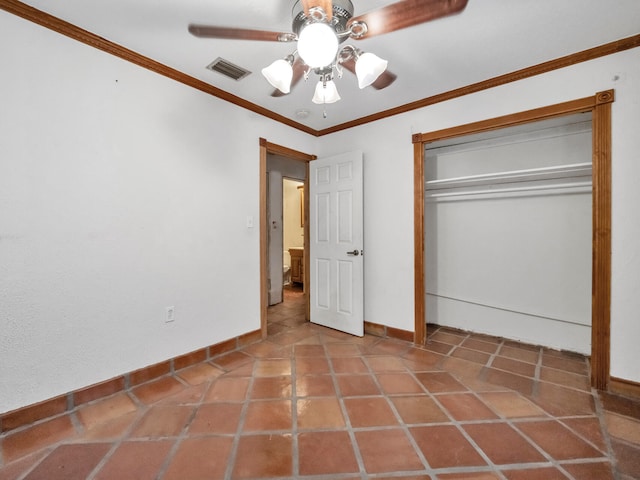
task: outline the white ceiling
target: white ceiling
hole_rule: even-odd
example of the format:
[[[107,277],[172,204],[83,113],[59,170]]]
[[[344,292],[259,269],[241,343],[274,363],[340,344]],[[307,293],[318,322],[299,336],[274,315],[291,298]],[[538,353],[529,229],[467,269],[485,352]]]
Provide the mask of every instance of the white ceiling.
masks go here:
[[[342,101],[326,106],[327,118],[323,118],[323,107],[311,103],[315,80],[301,81],[289,96],[275,98],[270,95],[273,90],[260,73],[262,68],[293,51],[293,44],[252,41],[205,39],[197,38],[188,33],[187,25],[193,23],[291,32],[291,13],[294,0],[27,0],[24,3],[62,19],[143,55],[312,128],[320,130],[461,87],[640,33],[640,0],[469,0],[466,9],[460,14],[369,39],[350,42],[363,50],[372,52],[389,61],[389,70],[398,75],[397,81],[384,90],[358,89],[355,77],[348,72],[336,82]],[[254,72],[237,82],[204,68],[219,56]],[[353,0],[356,15],[390,4],[393,0]],[[310,114],[304,120],[295,114],[306,109]]]

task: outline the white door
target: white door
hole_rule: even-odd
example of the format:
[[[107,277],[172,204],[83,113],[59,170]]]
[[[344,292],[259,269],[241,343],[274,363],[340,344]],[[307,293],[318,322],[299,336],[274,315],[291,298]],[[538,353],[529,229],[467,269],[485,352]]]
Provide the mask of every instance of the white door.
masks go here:
[[[274,305],[283,302],[283,215],[282,174],[277,171],[270,171],[268,174],[268,221],[269,225],[268,238],[269,251],[268,255],[269,263],[269,278],[268,305]]]
[[[310,314],[312,322],[355,335],[362,336],[364,332],[363,323],[363,291],[363,173],[361,152],[350,152],[339,155],[310,162],[309,193],[310,197]]]

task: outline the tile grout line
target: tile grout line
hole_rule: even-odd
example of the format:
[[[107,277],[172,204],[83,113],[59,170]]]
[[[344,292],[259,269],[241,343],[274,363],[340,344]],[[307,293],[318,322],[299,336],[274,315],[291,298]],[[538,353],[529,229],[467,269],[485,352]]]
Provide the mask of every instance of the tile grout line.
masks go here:
[[[551,416],[545,409],[539,407],[545,415],[544,419],[529,418],[521,421],[517,421],[512,418],[501,415],[481,399],[476,391],[472,390],[472,394],[499,417],[519,434],[532,446],[551,462],[552,465],[560,470],[572,480],[576,479],[563,468],[559,461],[545,451],[524,432],[516,426],[519,423],[532,423],[538,421],[556,421],[566,427],[579,438],[582,440],[586,440],[580,435],[572,429],[567,426],[555,415]],[[534,386],[540,382],[538,374],[542,357],[542,348],[538,353],[539,361],[537,365],[536,374],[534,381]],[[598,451],[601,450],[587,440],[588,444],[592,446]],[[601,458],[597,458],[593,461],[601,461]],[[521,393],[517,392],[516,393],[526,399]],[[583,461],[592,459],[582,458]]]
[[[177,437],[174,442],[174,443],[167,454],[157,473],[157,478],[159,479],[165,476],[169,467],[174,459],[177,452],[185,438],[185,434],[197,412],[197,407],[195,407],[189,418],[185,423],[181,432]]]
[[[87,476],[87,480],[92,480],[113,456],[115,452],[129,436],[133,432],[134,428],[142,419],[151,408],[146,405],[142,412],[138,411],[139,406],[136,406],[136,418],[125,430],[118,440],[115,441],[101,460]]]
[[[464,429],[460,423],[452,415],[437,398],[437,396],[431,393],[418,379],[415,375],[415,373],[412,369],[408,369],[409,373],[412,377],[424,391],[429,398],[431,398],[438,407],[450,420],[447,424],[451,424],[456,427],[456,428],[486,463],[485,468],[491,468],[491,471],[497,472],[502,478],[502,480],[507,480],[498,469],[497,467]],[[465,384],[465,388],[469,389]],[[465,394],[468,392],[462,392]],[[440,474],[443,472],[437,472]]]
[[[616,472],[615,456],[611,446],[610,437],[605,422],[604,416],[605,412],[596,393],[592,388],[591,394],[595,399],[595,413],[591,415],[551,415],[542,407],[536,404],[546,416],[540,419],[533,417],[523,418],[509,417],[499,414],[491,405],[484,402],[480,396],[480,392],[475,389],[468,389],[467,393],[471,393],[488,408],[498,415],[499,419],[483,421],[458,421],[458,429],[469,424],[480,423],[500,423],[500,419],[512,428],[530,444],[542,454],[544,458],[551,458],[551,465],[570,479],[574,479],[563,466],[570,465],[586,465],[598,463],[604,461]],[[538,421],[556,421],[573,434],[600,452],[604,452],[584,436],[564,422],[569,418],[591,418],[594,414],[600,424],[600,428],[607,450],[601,457],[556,460],[551,454],[547,455],[535,442],[521,431],[517,426]],[[398,471],[367,474],[364,468],[364,464],[354,435],[361,431],[397,428],[398,426],[355,428],[351,425],[346,409],[346,405],[338,383],[340,376],[333,367],[333,357],[328,355],[328,344],[332,342],[332,337],[316,333],[319,337],[328,362],[332,381],[348,431],[350,440],[358,461],[359,475],[362,478],[395,477],[412,473]],[[117,449],[123,443],[129,441],[138,441],[127,437],[140,423],[145,414],[156,402],[147,406],[143,404],[131,393],[127,395],[133,400],[137,410],[137,415],[118,440],[114,442],[111,448],[96,466],[88,478],[95,478]],[[465,473],[465,469],[477,471],[488,471],[489,468],[503,479],[507,471],[524,468],[529,469],[541,468],[550,464],[546,462],[533,462],[520,464],[494,465],[489,462],[481,469],[473,467],[450,467],[443,469],[435,469],[431,468],[429,472],[432,476],[450,473]],[[242,436],[240,426],[245,421],[246,413],[250,399],[249,395],[252,390],[255,379],[255,372],[256,368],[255,355],[247,354],[254,360],[253,371],[245,396],[238,428],[233,436],[234,440],[232,450],[227,458],[227,469],[232,475],[237,459],[237,450],[239,441]],[[74,439],[78,439],[81,432],[78,431],[78,418],[72,417],[72,423],[76,432],[71,439],[65,439],[48,446],[38,452],[48,452],[26,471],[21,474],[20,478],[28,477],[33,470],[44,461],[57,446],[65,444],[72,444]],[[407,354],[411,347],[408,347],[408,351],[403,353],[384,352],[385,345],[381,345],[381,351],[376,355],[389,355],[400,359],[416,382],[417,380],[416,373],[420,368],[419,361],[412,360],[413,368],[408,363],[409,359],[404,359],[401,355]],[[291,382],[292,386],[291,396],[292,402],[292,410],[297,404],[298,398],[295,386],[295,361],[291,359],[294,348],[302,339],[297,339],[290,344],[289,357],[292,368]],[[194,407],[189,418],[184,425],[181,435],[184,435],[199,409],[203,405],[207,389],[200,394],[200,400],[193,403]],[[538,348],[534,382],[534,388],[541,384],[540,376],[543,367],[544,353],[543,349]],[[401,417],[392,400],[397,396],[411,394],[388,394],[380,389],[381,394],[394,413],[397,419]],[[419,381],[418,383],[428,396],[432,398],[447,417],[451,417],[447,409],[442,406],[437,399],[440,394],[430,392],[426,386]],[[376,373],[373,372],[368,360],[371,355],[365,355],[363,346],[357,358],[362,359],[379,389],[379,384]],[[293,425],[291,432],[297,446],[297,409],[291,412]],[[349,473],[332,475],[303,476],[303,478],[324,479],[349,477]],[[299,478],[299,452],[293,453],[292,461],[297,462],[298,466],[292,468],[292,474]],[[177,440],[166,460],[168,468],[177,448],[181,440]],[[514,392],[519,396],[528,400],[529,396],[504,386],[504,391]],[[336,431],[336,428],[327,427],[326,429],[313,429],[312,432],[323,431]],[[492,357],[495,358],[504,346],[504,339]],[[178,381],[183,389],[190,386],[180,379]],[[379,338],[370,345],[378,345],[385,339]],[[401,429],[410,428],[405,422],[400,422]],[[421,452],[412,442],[413,449],[420,456]],[[567,389],[579,391],[583,393],[590,393],[571,387]],[[571,369],[567,370],[556,369],[568,373],[575,373]],[[293,327],[287,331],[293,334],[297,328]],[[458,347],[454,346],[450,350],[448,357]],[[474,445],[474,450],[479,453],[483,451]],[[217,379],[217,378],[208,382],[209,388]],[[615,479],[619,480],[619,474],[614,472]],[[154,439],[137,439],[142,442]],[[448,371],[439,366],[439,371]],[[457,422],[448,422],[447,425],[453,425]],[[111,443],[105,440],[98,440],[103,443]],[[416,441],[409,433],[409,439]],[[448,372],[456,378],[457,376],[452,372]],[[555,385],[565,386],[557,383],[550,382]],[[233,462],[234,465],[230,467],[229,462]],[[283,345],[275,344],[284,349]],[[371,395],[377,398],[381,395]],[[140,413],[142,407],[145,411]],[[466,338],[472,338],[471,334]],[[428,423],[422,426],[430,426]],[[164,476],[166,471],[161,472]],[[234,369],[224,372],[228,373]],[[281,477],[289,479],[291,477]]]
[[[606,438],[604,438],[608,436],[608,431],[603,427],[600,419],[601,415],[596,412],[594,415],[556,417],[557,421],[579,438],[595,449],[601,452],[606,455],[610,455],[609,446],[607,445]],[[565,422],[565,420],[575,418],[579,419],[584,418],[586,419],[591,418],[595,418],[598,422],[600,429],[600,433],[602,433],[603,440],[605,444],[605,449],[608,452],[603,452],[601,448],[594,443],[587,437],[577,430],[576,430]]]
[[[524,432],[516,426],[520,423],[530,423],[538,421],[554,421],[559,423],[577,437],[599,452],[603,451],[579,432],[575,430],[563,422],[561,416],[552,415],[543,408],[539,406],[545,414],[545,418],[537,419],[533,418],[521,419],[514,419],[507,417],[503,417],[508,424],[513,428],[544,456],[550,459],[552,465],[560,470],[572,480],[574,480],[573,476],[563,468],[561,461],[556,459],[541,448]],[[543,347],[538,347],[538,359],[534,376],[534,392],[537,392],[538,386],[543,382],[540,378],[540,373],[542,366],[544,351]],[[602,457],[594,457],[575,459],[571,459],[575,462],[586,463],[607,461],[610,463],[612,457],[611,453]],[[594,415],[574,415],[570,417],[585,418],[590,418]],[[594,411],[596,418],[601,419],[601,415]],[[572,390],[587,393],[581,390],[568,387]],[[572,373],[562,369],[558,369],[560,371]],[[521,393],[514,391],[525,398]],[[478,392],[472,391],[477,396]],[[606,431],[602,426],[601,430]],[[486,405],[490,408],[492,406]],[[596,396],[591,392],[592,395]]]
[[[520,423],[549,422],[554,421],[561,423],[558,418],[558,417],[550,415],[550,413],[540,407],[539,407],[545,416],[540,418],[530,417],[522,419],[516,419],[502,415],[483,401],[483,404],[492,410],[500,418],[502,422],[510,426],[515,432],[521,436],[545,458],[546,458],[548,463],[560,470],[563,474],[567,475],[570,480],[575,480],[573,476],[563,468],[559,461],[549,454],[524,432],[517,426]],[[527,400],[529,400],[519,392],[514,392]],[[581,458],[575,460],[580,460],[583,462],[590,459]],[[476,396],[479,397],[476,391],[471,392]],[[506,466],[502,465],[503,469]]]
[[[445,356],[446,357],[450,357],[453,352],[456,348],[456,345],[454,345],[444,342],[440,342],[437,340],[435,340],[436,342],[441,343],[450,347],[446,353],[434,352]],[[427,341],[425,345],[424,346],[430,341],[429,337],[432,337],[441,330],[442,327],[438,326],[431,334],[427,334]]]
[[[404,421],[389,396],[381,386],[376,374],[365,359],[365,360],[374,380],[374,382],[379,389],[396,418],[400,427],[407,437],[412,447],[425,468],[425,471],[430,475],[434,473],[433,470],[427,459],[418,445],[409,428]],[[413,373],[409,368],[409,374]],[[415,377],[414,381],[418,381]],[[421,385],[420,382],[417,383]]]
[[[539,406],[544,413],[546,418],[537,420],[533,418],[518,420],[508,417],[504,417],[507,424],[512,428],[549,461],[552,465],[558,469],[571,480],[575,480],[571,474],[563,468],[559,460],[555,459],[552,455],[548,453],[516,425],[520,423],[546,422],[553,421],[557,422],[569,429],[572,433],[577,434],[562,422],[558,416],[552,415],[545,409]],[[533,379],[532,398],[537,393],[541,382],[540,375],[544,350],[541,346],[538,349],[538,359],[535,370]],[[594,446],[590,441],[586,442],[598,451],[601,450]],[[523,394],[514,390],[519,395],[528,400]],[[578,433],[577,437],[582,440],[586,440]],[[585,458],[581,458],[582,462],[592,460]],[[486,405],[490,408],[490,405]]]
[[[292,474],[296,479],[299,475],[300,465],[297,420],[297,402],[298,398],[296,389],[297,371],[296,366],[297,364],[295,352],[295,343],[290,350],[290,364],[291,386],[291,392],[290,396],[291,402],[291,420],[292,424],[291,428],[292,442]]]
[[[97,404],[105,398],[113,397],[124,392],[116,392],[108,397],[102,398],[77,406],[72,410],[52,418],[61,418],[68,415],[74,430],[74,435],[70,438],[64,438],[49,445],[41,450],[33,452],[22,458],[17,460],[18,461],[31,455],[34,455],[41,451],[48,452],[39,461],[35,463],[18,477],[20,479],[26,478],[44,461],[58,448],[65,445],[71,445],[75,443],[80,443],[81,435],[88,431],[77,417],[78,412],[82,407]],[[111,456],[114,450],[113,446],[89,474],[88,478],[92,477],[98,467],[104,464],[106,458]],[[133,426],[133,423],[138,423],[139,417],[123,432],[123,437],[112,443],[120,445],[124,437],[129,433]],[[44,419],[35,425],[46,423],[49,419]],[[136,413],[139,407],[136,403],[134,399],[131,399],[136,407]],[[127,397],[132,398],[128,391],[124,393]],[[108,443],[103,440],[95,443]]]
[[[465,385],[469,392],[498,417],[498,418],[486,423],[495,424],[504,423],[510,426],[516,432],[525,438],[525,440],[535,448],[548,462],[557,467],[556,461],[527,436],[517,428],[511,418],[502,415],[485,402],[478,394],[475,389],[470,389]],[[463,423],[455,419],[441,402],[437,399],[437,395],[432,395],[424,385],[423,387],[437,404],[449,417],[451,421],[465,437],[473,445],[475,450],[486,460],[488,464],[502,476],[502,471],[485,455],[483,451],[463,428]],[[494,354],[490,358],[490,360],[495,357],[504,344],[504,339],[502,339]],[[522,397],[521,393],[511,389],[507,390],[513,391]],[[488,368],[490,361],[482,368]],[[541,410],[548,416],[550,415],[543,409]],[[563,473],[569,474],[563,468]],[[506,466],[501,465],[502,469]],[[569,477],[573,480],[573,477]]]
[[[253,388],[254,381],[256,377],[257,364],[259,360],[252,356],[253,360],[252,370],[247,387],[244,400],[235,434],[234,433],[231,449],[227,461],[227,465],[224,474],[224,478],[228,480],[232,479],[233,472],[237,458],[239,444],[241,439],[248,408],[249,408],[251,395]],[[245,365],[242,363],[241,367]]]
[[[206,393],[220,376],[218,376],[207,382],[207,386],[204,388],[199,400],[193,404],[191,413],[185,422],[183,428],[176,438],[175,442],[169,450],[165,459],[158,470],[157,477],[159,479],[166,475],[168,469],[174,459],[177,452],[187,435],[186,435],[192,423],[203,404],[206,394]],[[135,424],[139,424],[144,415]],[[209,358],[207,358],[204,363],[209,363]],[[147,412],[152,408],[148,407]]]
[[[611,436],[607,427],[605,418],[606,412],[598,394],[594,394],[596,416],[598,420],[605,444],[607,450],[607,454],[613,470],[615,480],[619,480],[620,474],[617,463],[617,458],[614,451],[611,439]],[[591,390],[595,392],[595,388]]]
[[[504,345],[504,339],[500,339],[500,341],[497,345],[497,347],[494,352],[494,353],[490,354],[490,356],[485,366],[485,368],[492,368],[493,362],[498,355],[498,353],[502,348]]]
[[[548,453],[531,438],[527,434],[517,427],[516,423],[508,420],[509,425],[545,458],[554,467],[558,469],[571,480],[577,480],[570,474],[564,469],[560,463],[560,461],[556,459]],[[554,417],[551,421],[557,421],[557,417]]]
[[[346,430],[350,440],[359,471],[360,477],[364,480],[368,478],[367,473],[360,449],[356,439],[354,430],[344,402],[344,397],[339,385],[333,365],[332,358],[327,353],[326,340],[322,338],[323,347],[325,351],[325,356],[327,357],[329,366],[329,371],[338,402],[340,406],[344,421]]]
[[[48,452],[44,455],[38,462],[36,462],[32,465],[24,472],[18,476],[16,480],[23,480],[29,476],[57,447],[58,445],[54,446],[56,447],[49,447],[43,450]],[[1,473],[1,468],[0,471]]]

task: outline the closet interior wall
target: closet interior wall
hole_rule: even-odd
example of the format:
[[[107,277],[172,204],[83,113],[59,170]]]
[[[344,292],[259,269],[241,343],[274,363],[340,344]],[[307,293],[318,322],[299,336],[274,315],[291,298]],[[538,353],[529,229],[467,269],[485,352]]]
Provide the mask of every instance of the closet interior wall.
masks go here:
[[[591,353],[591,302],[592,220],[591,161],[592,157],[591,114],[587,113],[549,120],[427,144],[425,152],[425,284],[426,318],[428,322],[586,354]]]

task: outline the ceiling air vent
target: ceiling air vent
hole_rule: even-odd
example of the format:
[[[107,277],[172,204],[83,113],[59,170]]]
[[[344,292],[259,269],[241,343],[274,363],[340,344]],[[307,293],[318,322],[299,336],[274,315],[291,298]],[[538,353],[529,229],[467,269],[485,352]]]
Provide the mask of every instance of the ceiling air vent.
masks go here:
[[[251,72],[228,61],[220,57],[219,57],[206,67],[206,68],[224,75],[235,80],[239,80],[245,77],[251,73]]]

